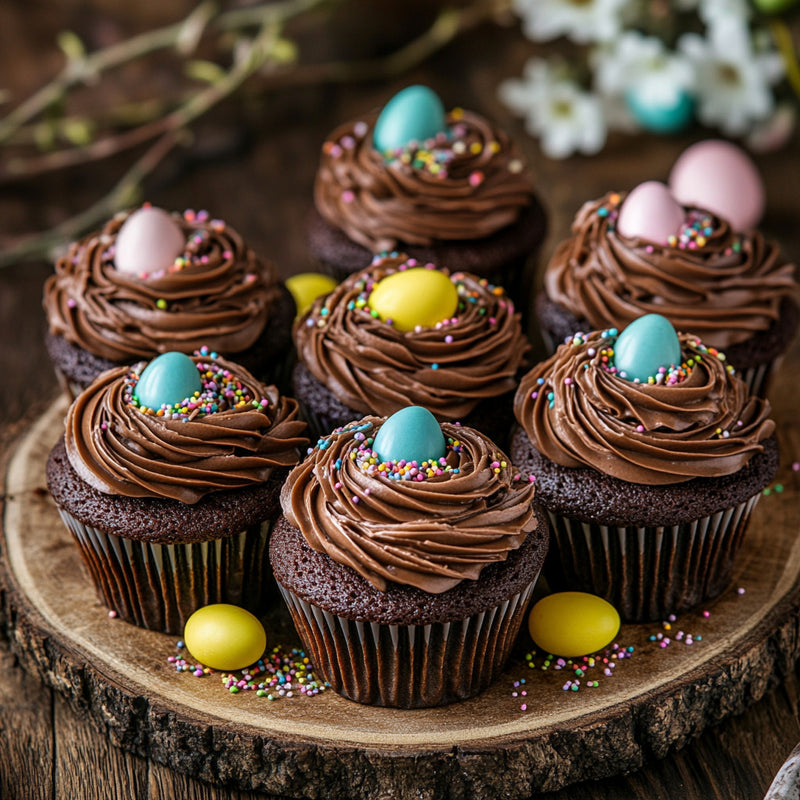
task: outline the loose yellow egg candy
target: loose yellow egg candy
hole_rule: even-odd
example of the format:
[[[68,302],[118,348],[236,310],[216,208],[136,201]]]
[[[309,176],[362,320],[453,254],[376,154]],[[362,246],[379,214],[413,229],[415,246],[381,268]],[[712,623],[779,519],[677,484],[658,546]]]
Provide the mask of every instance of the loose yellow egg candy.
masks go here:
[[[295,301],[298,317],[305,313],[311,306],[316,298],[328,294],[338,285],[333,277],[320,273],[301,273],[288,278],[285,283]]]
[[[545,596],[534,605],[529,615],[529,632],[537,646],[546,653],[567,657],[574,657],[590,654],[601,650],[613,641],[619,630],[620,618],[615,608],[603,598],[584,592],[561,592]]]
[[[199,609],[190,616],[184,627],[184,642],[191,655],[200,663],[213,669],[224,670],[237,670],[255,663],[263,655],[266,645],[266,635],[263,625],[254,615],[242,608],[228,604],[212,604]]]
[[[389,275],[378,282],[370,294],[368,305],[384,321],[391,320],[392,326],[403,332],[412,331],[418,326],[426,328],[453,317],[458,305],[458,294],[455,286],[446,274],[438,270],[421,267],[416,267]]]

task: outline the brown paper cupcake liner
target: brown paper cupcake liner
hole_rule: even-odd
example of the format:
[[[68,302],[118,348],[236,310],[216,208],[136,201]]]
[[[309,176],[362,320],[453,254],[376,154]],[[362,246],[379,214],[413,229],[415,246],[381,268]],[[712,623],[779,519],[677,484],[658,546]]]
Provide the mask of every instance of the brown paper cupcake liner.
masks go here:
[[[267,546],[273,522],[267,521],[239,533],[209,541],[181,544],[156,544],[129,539],[104,532],[80,522],[60,508],[59,513],[75,539],[102,603],[123,619],[140,627],[172,634],[182,634],[186,620],[197,608],[214,603],[229,603],[241,606],[256,614],[263,612],[266,581],[265,576],[268,569]]]
[[[624,621],[637,622],[665,619],[668,615],[683,612],[721,594],[730,583],[734,558],[740,546],[751,514],[760,496],[759,493],[736,506],[685,524],[653,527],[622,526],[618,527],[589,523],[547,512],[551,527],[551,548],[543,570],[552,590],[584,591],[602,596],[617,609]]]
[[[486,688],[503,669],[517,636],[536,581],[498,606],[458,621],[422,625],[384,624],[354,620],[336,615],[303,600],[284,587],[280,588],[299,635],[316,668],[336,692],[347,698],[363,704],[402,708],[433,707],[469,698]]]

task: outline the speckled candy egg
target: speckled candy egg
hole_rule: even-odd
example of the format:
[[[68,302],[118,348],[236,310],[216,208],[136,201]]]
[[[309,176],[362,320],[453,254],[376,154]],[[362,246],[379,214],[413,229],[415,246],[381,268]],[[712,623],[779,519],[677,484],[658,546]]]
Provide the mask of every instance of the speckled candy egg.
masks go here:
[[[669,369],[672,365],[679,366],[682,359],[680,344],[674,328],[666,318],[658,314],[647,314],[633,321],[620,333],[614,345],[613,365],[620,371],[620,376],[631,381],[647,382],[648,378],[656,376],[660,368]]]
[[[185,249],[187,239],[180,227],[170,214],[159,208],[145,206],[129,215],[117,233],[114,252],[114,263],[117,270],[127,273],[144,275],[167,269]]]
[[[192,397],[194,393],[202,391],[202,382],[196,365],[189,356],[179,352],[171,351],[160,355],[151,361],[142,372],[134,390],[134,394],[140,405],[158,410],[162,405],[173,405],[188,397]]]
[[[263,655],[266,645],[266,635],[263,625],[254,615],[242,608],[228,604],[212,604],[199,609],[190,616],[185,625],[184,632],[184,642],[192,657],[205,666],[219,670],[235,670],[244,668],[256,662]]]
[[[285,284],[295,302],[298,317],[305,313],[317,298],[331,292],[337,285],[337,281],[331,276],[320,273],[299,273],[286,279]]]
[[[667,244],[670,236],[678,234],[685,218],[684,210],[672,195],[666,185],[657,181],[647,181],[638,185],[627,195],[620,209],[616,227],[619,234],[628,238],[637,238],[663,245]]]
[[[368,307],[377,314],[382,321],[389,321],[397,329],[404,332],[412,331],[417,327],[427,328],[452,317],[456,312],[458,304],[458,294],[455,286],[447,275],[439,270],[415,267],[410,269],[396,272],[380,280],[373,289],[368,300]]]
[[[765,211],[765,192],[763,182],[756,166],[747,154],[733,143],[722,140],[704,140],[693,145],[684,151],[676,161],[669,175],[670,189],[677,200],[687,206],[696,206],[709,211],[727,220],[736,231],[756,227]]]
[[[409,406],[397,412],[386,419],[375,437],[372,448],[382,461],[398,462],[403,461],[421,463],[426,460],[438,459],[444,456],[446,451],[446,443],[439,423],[430,411],[421,406]]]
[[[402,90],[389,100],[381,112],[373,128],[373,145],[378,151],[385,152],[403,148],[413,141],[420,144],[447,130],[445,110],[439,97],[428,86],[418,85],[411,85]]]
[[[620,628],[620,616],[612,605],[598,596],[581,592],[559,592],[544,597],[533,606],[529,615],[529,632],[536,645],[546,653],[566,657],[574,657],[586,655],[600,651],[613,641]]]

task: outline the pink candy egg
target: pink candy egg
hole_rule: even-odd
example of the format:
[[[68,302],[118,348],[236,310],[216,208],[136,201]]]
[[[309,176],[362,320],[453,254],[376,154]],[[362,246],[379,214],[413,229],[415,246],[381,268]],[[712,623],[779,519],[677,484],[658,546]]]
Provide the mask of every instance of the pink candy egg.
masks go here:
[[[665,184],[655,181],[647,181],[635,187],[627,196],[622,204],[616,226],[619,234],[627,238],[638,238],[660,244],[667,244],[670,236],[677,235],[684,220],[684,210],[672,195]]]
[[[116,237],[114,259],[116,269],[126,273],[139,274],[147,274],[167,269],[184,250],[186,245],[186,237],[177,222],[164,210],[148,206],[144,206],[131,214],[119,229]]]
[[[669,181],[670,189],[677,200],[686,206],[693,205],[710,211],[729,222],[736,231],[756,227],[764,212],[765,204],[765,193],[762,179],[754,163],[742,149],[731,143],[723,140],[704,140],[691,146],[680,155],[670,172]]]

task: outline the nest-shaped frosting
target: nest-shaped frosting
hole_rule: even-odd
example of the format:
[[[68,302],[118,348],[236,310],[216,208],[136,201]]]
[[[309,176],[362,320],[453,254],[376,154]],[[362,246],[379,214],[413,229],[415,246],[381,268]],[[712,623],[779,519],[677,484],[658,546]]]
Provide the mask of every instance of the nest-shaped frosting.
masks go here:
[[[389,582],[413,586],[430,593],[442,593],[465,579],[477,579],[484,565],[504,560],[509,552],[519,547],[537,523],[532,509],[533,485],[517,474],[506,457],[489,439],[474,429],[443,423],[442,430],[449,442],[448,453],[437,473],[427,477],[425,468],[402,479],[389,477],[389,471],[369,462],[369,445],[385,420],[370,415],[327,436],[289,476],[283,488],[281,502],[288,521],[300,530],[311,547],[350,567],[382,592]]]
[[[252,346],[261,334],[281,291],[276,268],[249,249],[235,230],[220,220],[209,219],[203,212],[172,215],[187,237],[187,249],[179,263],[166,270],[144,276],[117,271],[113,260],[115,237],[132,210],[115,216],[100,230],[71,245],[67,254],[57,261],[54,274],[45,283],[43,302],[51,333],[113,362],[129,362],[172,350],[191,352],[205,345],[224,353],[238,353]]]
[[[190,504],[212,492],[265,482],[275,468],[294,466],[299,461],[300,451],[307,443],[304,433],[306,425],[299,418],[296,400],[280,396],[275,386],[264,386],[243,368],[219,357],[194,356],[195,363],[231,371],[244,392],[231,401],[221,395],[217,400],[218,410],[188,418],[182,413],[172,418],[141,409],[131,402],[131,384],[145,364],[106,371],[73,402],[67,414],[65,440],[68,459],[78,475],[94,488],[104,493],[136,497],[172,498]]]
[[[746,385],[726,365],[723,355],[704,346],[694,335],[679,334],[684,367],[677,383],[639,383],[626,380],[612,371],[614,336],[606,331],[577,336],[524,376],[515,396],[515,415],[535,449],[552,461],[566,467],[591,467],[605,474],[633,483],[665,484],[682,482],[697,477],[712,477],[734,473],[743,467],[775,430],[768,401],[749,395]]]
[[[329,223],[345,232],[349,238],[374,253],[396,249],[400,244],[429,245],[437,241],[481,239],[515,222],[533,196],[533,184],[520,155],[507,135],[478,114],[455,109],[446,116],[450,135],[438,138],[430,150],[423,146],[387,154],[375,151],[371,135],[378,114],[366,115],[361,121],[347,123],[335,129],[324,143],[314,189],[315,204],[319,212]]]
[[[520,316],[503,290],[468,272],[449,275],[460,296],[456,317],[434,327],[404,332],[371,315],[366,300],[374,282],[417,263],[400,254],[376,258],[372,266],[349,277],[330,294],[317,300],[309,311],[295,325],[294,336],[299,358],[316,379],[329,388],[342,403],[357,411],[387,416],[410,404],[427,407],[440,421],[461,419],[485,398],[498,397],[515,389],[517,373],[524,364],[529,345],[521,330]]]
[[[776,243],[768,240],[757,230],[735,232],[726,221],[699,209],[685,209],[708,222],[695,238],[683,241],[684,247],[658,244],[638,238],[626,238],[618,233],[614,224],[625,193],[609,193],[598,200],[585,203],[573,222],[571,236],[559,244],[547,267],[544,279],[546,296],[597,331],[615,325],[623,327],[646,313],[658,313],[668,318],[678,330],[690,331],[708,344],[723,348],[747,339],[759,331],[767,330],[778,317],[782,299],[796,296],[795,266],[784,259]]]

